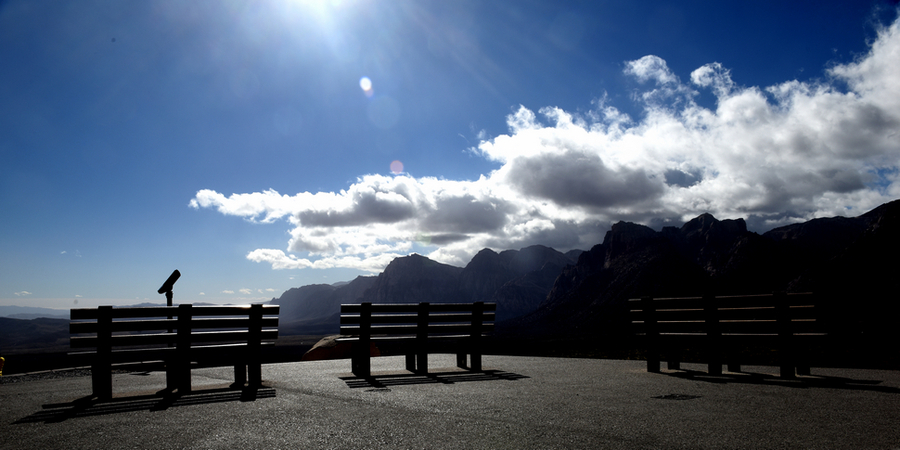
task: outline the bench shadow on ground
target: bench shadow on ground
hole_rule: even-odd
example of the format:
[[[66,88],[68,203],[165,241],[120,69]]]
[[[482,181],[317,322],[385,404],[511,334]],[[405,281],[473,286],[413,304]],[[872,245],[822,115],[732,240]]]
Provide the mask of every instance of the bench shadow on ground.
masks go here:
[[[726,372],[721,375],[712,375],[704,371],[688,369],[666,370],[659,373],[668,376],[718,384],[751,384],[779,386],[804,389],[815,388],[822,388],[879,392],[894,394],[900,394],[900,388],[882,385],[883,380],[859,379],[833,376],[815,375],[817,374],[797,376],[793,378],[782,378],[778,375],[746,371],[736,372]]]
[[[443,371],[430,372],[426,374],[401,371],[374,372],[370,377],[360,377],[350,374],[338,377],[350,388],[369,388],[382,389],[394,386],[429,384],[453,384],[466,382],[497,381],[504,380],[509,381],[530,378],[526,376],[499,370],[465,371],[448,369]]]
[[[105,415],[139,411],[161,411],[176,407],[227,402],[249,402],[265,398],[274,398],[276,394],[275,388],[264,386],[258,387],[238,387],[232,386],[194,390],[186,393],[173,392],[167,389],[155,393],[125,396],[116,396],[111,399],[102,400],[92,396],[79,398],[71,402],[42,405],[42,410],[19,420],[15,424],[44,422],[45,423],[56,423],[75,418]]]

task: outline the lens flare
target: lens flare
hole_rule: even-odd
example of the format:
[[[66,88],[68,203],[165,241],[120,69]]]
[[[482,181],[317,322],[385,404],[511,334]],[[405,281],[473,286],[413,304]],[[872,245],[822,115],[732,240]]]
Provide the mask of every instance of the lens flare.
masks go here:
[[[392,162],[391,161],[390,168],[391,172],[396,175],[402,173],[404,168],[403,164],[400,160],[396,160]]]
[[[359,84],[361,88],[367,96],[371,97],[373,95],[372,82],[369,78],[364,76],[360,79]]]

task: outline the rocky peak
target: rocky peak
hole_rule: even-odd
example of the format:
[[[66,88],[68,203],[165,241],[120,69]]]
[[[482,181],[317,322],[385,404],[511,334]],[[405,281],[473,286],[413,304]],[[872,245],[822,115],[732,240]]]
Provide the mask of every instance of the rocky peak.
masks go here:
[[[548,263],[556,266],[563,267],[574,262],[563,254],[557,251],[552,248],[540,245],[535,245],[521,249],[517,252],[510,263],[510,269],[515,273],[521,275],[529,272],[541,270]]]
[[[411,272],[423,275],[439,271],[446,270],[454,267],[439,263],[419,254],[414,253],[407,256],[395,258],[384,270],[384,275],[391,276],[403,272]]]
[[[500,287],[514,276],[509,269],[509,254],[499,254],[489,249],[485,248],[478,253],[461,272],[459,280],[459,288],[469,301],[488,301]]]
[[[277,299],[274,299],[269,303],[279,305],[281,310],[280,315],[283,317],[302,317],[319,316],[324,314],[321,299],[325,298],[333,292],[337,288],[331,285],[323,284],[316,284],[314,285],[308,285],[297,288],[292,288],[286,291]]]
[[[414,254],[394,259],[385,269],[363,296],[363,301],[377,303],[387,303],[444,302],[459,301],[462,297],[458,289],[458,278],[463,269],[448,265],[439,263],[421,255]]]
[[[646,246],[648,242],[659,239],[658,233],[652,229],[646,226],[629,222],[618,222],[612,226],[605,236],[603,246],[606,252],[606,258],[607,262],[621,255],[628,253],[638,247]]]
[[[682,238],[690,244],[696,246],[701,246],[708,243],[716,243],[731,242],[747,233],[746,222],[742,219],[733,219],[719,220],[707,212],[688,222],[681,227],[680,232]]]

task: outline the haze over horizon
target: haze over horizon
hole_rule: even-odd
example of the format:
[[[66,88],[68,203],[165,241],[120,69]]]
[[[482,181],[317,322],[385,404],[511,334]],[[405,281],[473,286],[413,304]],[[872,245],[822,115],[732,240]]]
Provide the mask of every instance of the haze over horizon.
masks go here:
[[[0,235],[0,305],[59,307],[165,302],[155,290],[176,267],[184,275],[175,286],[175,302],[237,303],[267,300],[294,286],[342,281],[380,272],[392,259],[415,252],[460,267],[482,248],[515,249],[539,243],[560,250],[587,249],[600,242],[612,223],[624,220],[659,227],[677,225],[707,211],[720,219],[744,218],[753,232],[819,217],[859,215],[900,196],[900,24],[896,2],[794,2],[790,4],[541,2],[333,1],[291,0],[127,3],[91,0],[50,4],[13,0],[0,4],[0,204],[5,212]]]

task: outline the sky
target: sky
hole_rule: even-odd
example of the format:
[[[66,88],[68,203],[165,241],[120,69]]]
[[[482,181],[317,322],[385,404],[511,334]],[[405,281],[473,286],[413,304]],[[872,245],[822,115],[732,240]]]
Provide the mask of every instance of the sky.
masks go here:
[[[483,247],[498,251],[542,244],[562,251],[592,248],[617,221],[629,221],[653,227],[677,226],[707,211],[720,219],[743,218],[754,232],[820,217],[857,216],[900,196],[900,27],[897,2],[888,0],[715,2],[535,1],[224,0],[58,1],[0,0],[0,304],[62,308],[166,302],[156,291],[175,268],[183,274],[174,289],[175,302],[243,303],[270,300],[289,288],[377,274],[394,258],[415,253],[461,268]]]

